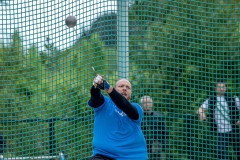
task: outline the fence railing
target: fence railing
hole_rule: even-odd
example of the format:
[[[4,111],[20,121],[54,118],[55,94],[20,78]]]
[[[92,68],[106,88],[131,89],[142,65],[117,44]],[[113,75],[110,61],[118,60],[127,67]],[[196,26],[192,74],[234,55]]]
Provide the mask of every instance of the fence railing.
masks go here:
[[[60,118],[54,117],[56,118],[40,119],[26,119],[16,120],[12,119],[8,120],[0,120],[1,125],[2,124],[17,123],[28,123],[39,122],[48,123],[48,135],[49,143],[48,141],[49,149],[49,155],[47,156],[32,156],[24,157],[6,158],[5,159],[4,154],[6,146],[7,145],[4,139],[5,135],[2,135],[0,139],[0,145],[2,144],[0,154],[3,157],[0,157],[0,160],[4,159],[4,160],[8,159],[7,160],[28,159],[45,159],[56,160],[54,159],[64,160],[64,151],[62,151],[59,153],[55,153],[56,144],[55,131],[55,123],[59,121],[69,121],[67,122],[74,121],[84,121],[89,120],[89,117],[78,117],[64,118]]]

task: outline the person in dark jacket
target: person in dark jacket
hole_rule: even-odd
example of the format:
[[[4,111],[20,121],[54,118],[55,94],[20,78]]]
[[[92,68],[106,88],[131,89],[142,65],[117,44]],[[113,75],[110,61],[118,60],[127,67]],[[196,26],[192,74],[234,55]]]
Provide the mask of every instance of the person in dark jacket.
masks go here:
[[[148,152],[150,160],[161,160],[163,156],[162,152],[164,151],[162,150],[166,151],[168,144],[168,140],[169,134],[166,126],[165,121],[163,117],[160,112],[154,111],[153,110],[153,101],[151,97],[149,96],[144,96],[140,99],[140,103],[143,108],[144,112],[143,124],[142,125],[143,133],[144,133],[147,144]]]
[[[237,96],[231,97],[226,94],[227,86],[225,82],[221,80],[217,82],[215,87],[216,95],[212,96],[205,100],[201,106],[198,110],[198,114],[200,115],[200,120],[203,121],[207,121],[210,123],[211,129],[212,131],[216,131],[218,136],[217,138],[218,142],[217,152],[219,160],[229,160],[229,157],[227,151],[227,146],[228,148],[230,141],[233,145],[233,148],[237,155],[238,159],[240,159],[240,140],[239,127],[238,127],[240,123],[239,118],[240,110],[239,112],[240,106],[239,98]],[[206,116],[205,111],[208,111],[208,119]]]

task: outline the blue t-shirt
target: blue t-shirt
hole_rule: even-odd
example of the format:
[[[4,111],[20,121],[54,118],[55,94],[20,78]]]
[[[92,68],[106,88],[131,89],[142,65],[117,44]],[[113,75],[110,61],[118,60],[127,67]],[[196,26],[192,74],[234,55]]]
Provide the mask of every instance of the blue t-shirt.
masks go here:
[[[126,115],[122,110],[118,108],[110,98],[104,96],[104,104],[97,108],[94,108],[95,115],[94,118],[94,126],[93,149],[93,155],[100,154],[113,158],[117,160],[148,160],[147,153],[146,142],[140,126],[142,119],[143,115],[143,111],[141,107],[136,103],[131,103],[137,108],[139,115],[139,120],[133,120]]]

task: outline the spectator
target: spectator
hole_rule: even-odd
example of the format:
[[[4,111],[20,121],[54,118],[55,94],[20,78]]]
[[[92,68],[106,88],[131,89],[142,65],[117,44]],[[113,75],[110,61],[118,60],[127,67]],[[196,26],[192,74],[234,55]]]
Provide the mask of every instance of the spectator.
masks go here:
[[[226,94],[227,86],[225,82],[221,80],[221,81],[217,82],[215,88],[215,95],[210,97],[204,101],[200,108],[198,109],[198,113],[200,117],[200,120],[203,121],[207,120],[210,124],[212,131],[216,131],[217,133],[217,140],[218,148],[217,146],[218,155],[218,159],[221,160],[229,160],[229,157],[227,151],[227,146],[228,148],[230,142],[232,142],[233,146],[233,148],[237,154],[238,159],[240,159],[240,138],[238,125],[240,124],[239,120],[239,116],[240,112],[239,113],[240,105],[239,98],[235,96],[236,97],[232,97]],[[205,111],[208,110],[208,119],[206,116]]]
[[[153,101],[151,97],[149,96],[143,96],[140,100],[140,104],[141,104],[144,110],[144,115],[142,128],[144,133],[147,144],[148,151],[150,159],[151,160],[158,160],[162,159],[163,155],[162,154],[162,150],[166,150],[168,144],[168,140],[169,134],[166,126],[165,121],[160,112],[154,111],[153,110]]]

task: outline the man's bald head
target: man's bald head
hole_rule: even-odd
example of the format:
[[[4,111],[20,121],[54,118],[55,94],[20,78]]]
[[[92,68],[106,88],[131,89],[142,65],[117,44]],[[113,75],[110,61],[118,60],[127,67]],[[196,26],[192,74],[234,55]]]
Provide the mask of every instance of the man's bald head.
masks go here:
[[[130,80],[125,79],[121,79],[117,81],[115,85],[115,86],[119,83],[124,82],[129,83],[130,86],[132,84],[128,81]]]
[[[131,98],[132,90],[132,86],[130,82],[126,79],[121,79],[117,81],[115,85],[115,87],[116,91],[117,91],[122,95],[128,100],[132,99]]]

